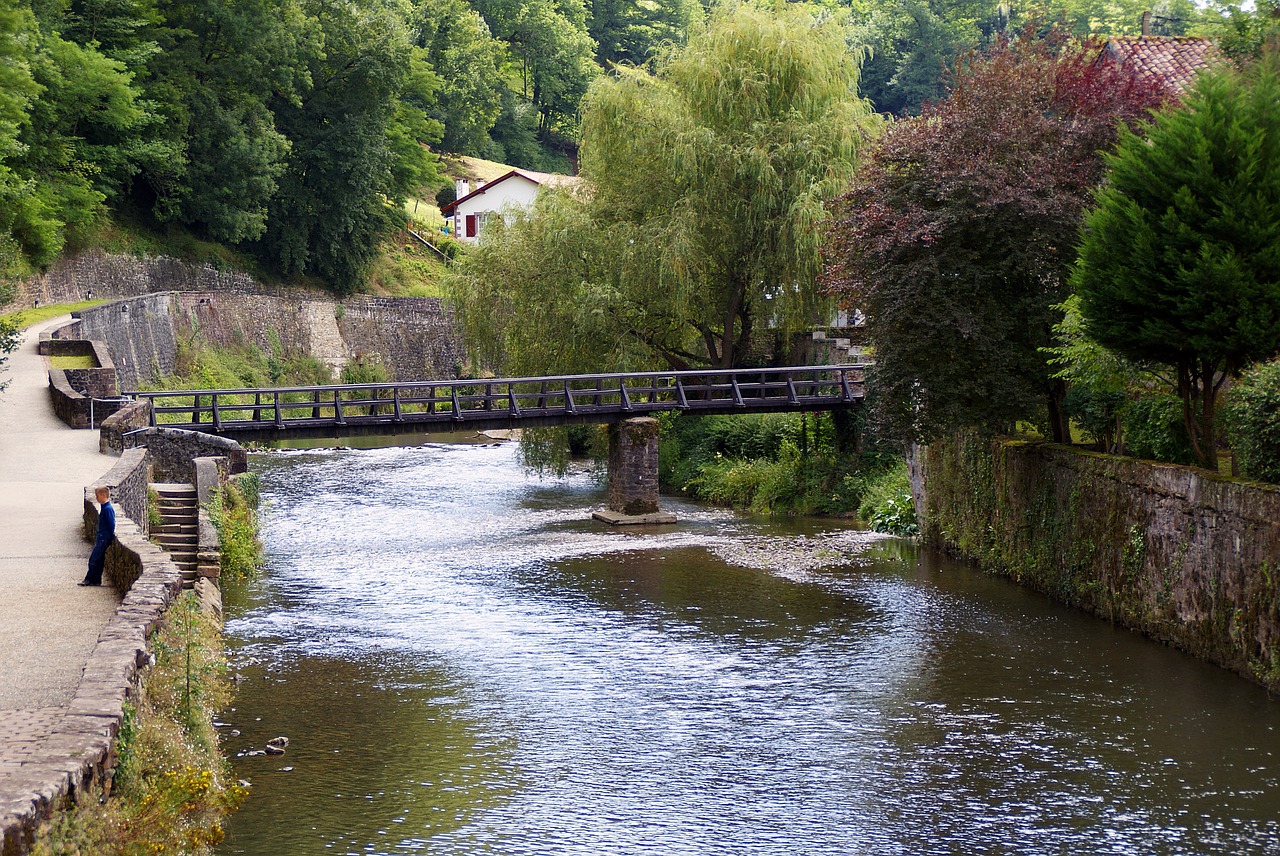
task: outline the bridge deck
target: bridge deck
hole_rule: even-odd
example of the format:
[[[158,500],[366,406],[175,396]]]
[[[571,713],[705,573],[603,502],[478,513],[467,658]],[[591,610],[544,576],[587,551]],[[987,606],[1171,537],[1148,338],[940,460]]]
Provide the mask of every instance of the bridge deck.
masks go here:
[[[862,402],[865,367],[859,365],[559,376],[524,378],[407,382],[252,389],[227,389],[128,393],[152,402],[152,424],[250,440],[483,430],[585,423],[604,423],[664,411],[678,410],[706,414],[803,411],[850,408]]]

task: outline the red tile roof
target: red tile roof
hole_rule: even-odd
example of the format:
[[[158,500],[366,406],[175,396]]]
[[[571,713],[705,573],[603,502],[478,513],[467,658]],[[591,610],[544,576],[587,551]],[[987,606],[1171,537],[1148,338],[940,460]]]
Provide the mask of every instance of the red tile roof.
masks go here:
[[[1116,36],[1108,39],[1104,55],[1110,56],[1142,77],[1157,80],[1177,95],[1184,95],[1192,84],[1197,73],[1223,59],[1222,55],[1213,43],[1204,38],[1181,36]]]

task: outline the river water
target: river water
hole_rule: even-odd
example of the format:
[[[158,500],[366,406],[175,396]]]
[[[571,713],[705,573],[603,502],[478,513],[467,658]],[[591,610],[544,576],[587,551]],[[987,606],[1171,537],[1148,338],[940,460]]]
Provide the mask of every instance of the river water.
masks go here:
[[[254,456],[263,480],[268,568],[259,581],[227,592],[229,644],[240,681],[222,730],[238,776],[253,783],[247,803],[231,820],[222,854],[851,854],[1280,854],[1280,703],[1237,677],[896,539],[878,539],[839,522],[768,520],[666,500],[681,522],[648,531],[614,530],[586,519],[604,493],[587,474],[543,482],[522,473],[510,445],[427,444],[362,451],[313,451]],[[284,756],[248,755],[279,734],[291,738]]]

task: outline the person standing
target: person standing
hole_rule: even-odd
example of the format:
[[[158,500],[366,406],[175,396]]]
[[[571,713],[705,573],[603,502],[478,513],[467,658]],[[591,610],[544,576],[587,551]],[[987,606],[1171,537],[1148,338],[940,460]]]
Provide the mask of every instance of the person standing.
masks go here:
[[[114,538],[115,528],[115,512],[110,500],[110,489],[106,486],[97,486],[95,490],[95,497],[100,506],[95,543],[89,558],[87,577],[77,585],[84,586],[100,586],[102,579],[106,550]]]

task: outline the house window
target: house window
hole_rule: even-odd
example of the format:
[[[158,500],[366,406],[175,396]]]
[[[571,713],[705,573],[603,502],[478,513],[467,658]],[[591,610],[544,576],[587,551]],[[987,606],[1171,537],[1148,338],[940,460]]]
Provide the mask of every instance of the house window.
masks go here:
[[[477,237],[478,225],[477,216],[473,214],[469,214],[465,216],[465,237],[472,238]]]

